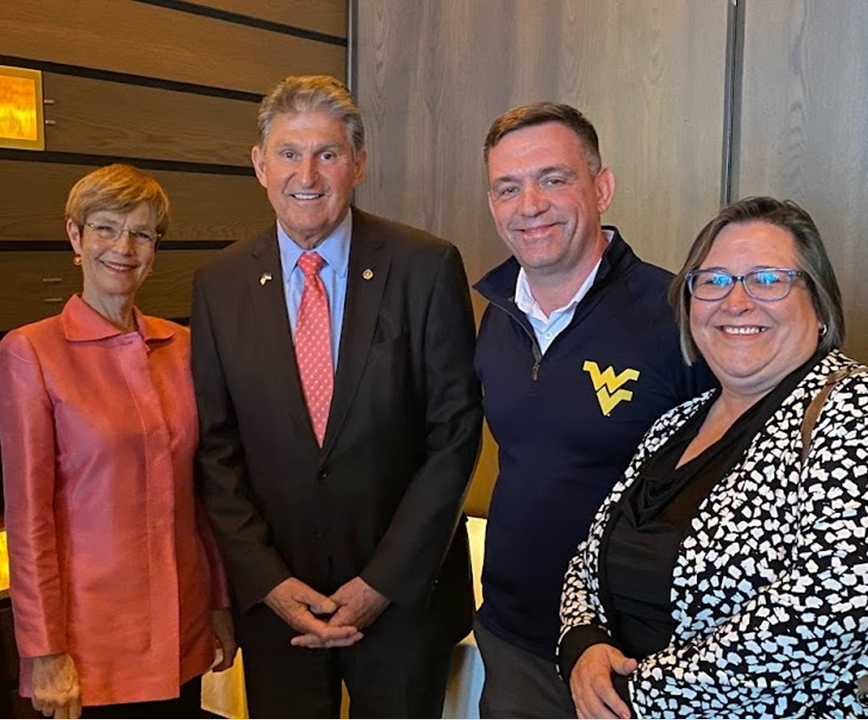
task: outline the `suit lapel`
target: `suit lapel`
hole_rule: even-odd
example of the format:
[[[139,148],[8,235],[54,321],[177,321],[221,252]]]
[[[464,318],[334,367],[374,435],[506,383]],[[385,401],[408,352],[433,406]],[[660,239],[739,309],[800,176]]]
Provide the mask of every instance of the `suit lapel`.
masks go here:
[[[365,215],[353,209],[353,232],[348,269],[347,288],[343,324],[333,398],[322,453],[327,454],[333,446],[345,420],[366,364],[377,320],[390,265],[390,259],[384,251],[382,238],[377,238]]]
[[[274,400],[285,404],[300,432],[309,434],[311,440],[315,441],[302,391],[291,334],[284,291],[284,282],[276,231],[272,231],[255,241],[251,250],[253,268],[246,280],[248,297],[252,311],[250,315],[252,327],[250,332],[260,346],[263,359],[262,373],[267,374]]]

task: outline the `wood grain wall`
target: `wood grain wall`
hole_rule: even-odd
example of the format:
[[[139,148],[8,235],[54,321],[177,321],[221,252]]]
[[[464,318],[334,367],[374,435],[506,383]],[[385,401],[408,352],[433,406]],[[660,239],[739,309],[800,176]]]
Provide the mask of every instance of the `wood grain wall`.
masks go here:
[[[345,79],[347,58],[347,0],[97,0],[5,0],[0,18],[0,64],[43,70],[46,122],[46,152],[0,150],[0,331],[58,312],[58,305],[80,287],[80,272],[74,268],[64,230],[63,207],[71,185],[90,170],[113,161],[129,162],[153,174],[165,187],[174,205],[170,227],[158,253],[155,272],[140,292],[139,305],[149,313],[182,319],[188,314],[190,276],[196,267],[223,246],[273,223],[273,213],[249,163],[249,150],[255,140],[257,103],[270,86],[287,74],[326,73]]]
[[[745,24],[744,83],[737,190],[739,196],[762,194],[793,198],[815,218],[837,275],[844,299],[847,332],[845,351],[868,363],[868,286],[864,274],[868,268],[868,55],[868,4],[860,0],[764,0],[747,4]]]
[[[548,98],[573,104],[589,117],[599,131],[603,163],[612,168],[618,183],[614,203],[604,220],[618,225],[625,237],[643,258],[675,269],[699,228],[718,208],[720,193],[728,3],[724,0],[562,0],[536,3],[519,0],[444,0],[427,3],[407,3],[400,0],[365,0],[357,2],[356,93],[367,123],[369,143],[368,177],[356,194],[361,207],[428,229],[459,245],[472,282],[507,256],[488,216],[482,146],[488,127],[497,115],[515,105]],[[488,435],[467,506],[475,513],[484,515],[496,470],[496,452]],[[478,311],[484,302],[474,293]]]

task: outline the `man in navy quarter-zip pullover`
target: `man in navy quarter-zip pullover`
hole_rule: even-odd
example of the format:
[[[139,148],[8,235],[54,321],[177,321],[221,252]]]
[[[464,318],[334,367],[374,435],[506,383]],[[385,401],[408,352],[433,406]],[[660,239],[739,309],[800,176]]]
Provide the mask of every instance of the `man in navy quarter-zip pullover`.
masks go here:
[[[484,143],[489,179],[489,204],[498,232],[514,256],[482,278],[475,287],[489,302],[480,327],[475,364],[484,389],[484,411],[499,448],[499,473],[489,510],[483,576],[483,602],[474,629],[485,667],[485,682],[480,703],[481,717],[577,717],[574,704],[556,669],[559,600],[565,570],[601,502],[620,477],[646,430],[666,410],[698,394],[714,382],[706,369],[690,369],[683,364],[673,312],[665,296],[671,273],[639,260],[614,227],[601,226],[600,216],[610,205],[616,186],[612,172],[601,164],[597,134],[590,122],[571,106],[546,102],[512,109],[495,120]]]

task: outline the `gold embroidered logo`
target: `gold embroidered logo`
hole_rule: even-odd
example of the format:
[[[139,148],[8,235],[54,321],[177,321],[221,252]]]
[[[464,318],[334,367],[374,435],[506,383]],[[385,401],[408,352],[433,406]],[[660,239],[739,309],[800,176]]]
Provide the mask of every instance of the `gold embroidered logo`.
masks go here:
[[[598,363],[588,360],[583,364],[583,370],[589,373],[600,407],[604,415],[608,417],[613,409],[622,401],[628,402],[632,400],[633,392],[629,390],[620,389],[626,382],[638,380],[640,372],[629,368],[617,375],[611,366],[600,372]]]

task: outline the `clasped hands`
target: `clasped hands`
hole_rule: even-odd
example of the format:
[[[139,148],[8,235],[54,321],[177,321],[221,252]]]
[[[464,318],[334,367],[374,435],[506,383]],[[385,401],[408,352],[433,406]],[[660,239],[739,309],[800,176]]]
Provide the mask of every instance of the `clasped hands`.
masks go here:
[[[287,578],[266,595],[264,602],[299,634],[291,640],[291,645],[313,649],[347,647],[354,644],[364,637],[362,630],[372,624],[388,606],[390,601],[358,576],[346,583],[330,596],[325,596],[296,578]]]

